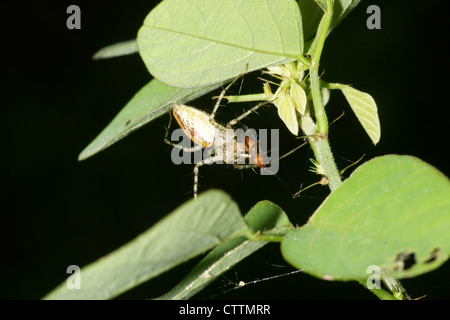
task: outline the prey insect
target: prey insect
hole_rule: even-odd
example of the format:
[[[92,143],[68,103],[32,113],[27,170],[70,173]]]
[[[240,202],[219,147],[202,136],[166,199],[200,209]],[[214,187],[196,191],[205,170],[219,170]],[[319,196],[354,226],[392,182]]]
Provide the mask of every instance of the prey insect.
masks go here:
[[[221,93],[217,101],[211,114],[205,112],[187,105],[175,104],[172,111],[175,119],[183,131],[196,145],[193,147],[183,147],[168,140],[169,129],[172,121],[172,113],[169,112],[170,116],[169,124],[165,136],[164,141],[173,147],[181,149],[185,152],[195,152],[208,147],[208,156],[195,164],[194,169],[194,198],[197,198],[199,169],[201,166],[214,163],[220,163],[231,164],[237,169],[243,169],[259,167],[263,167],[267,164],[264,156],[257,151],[257,143],[256,139],[245,135],[244,139],[237,139],[233,127],[240,121],[264,105],[268,104],[268,101],[260,103],[229,122],[224,126],[215,121],[215,116],[222,100],[226,92],[229,88],[236,80],[235,78]]]

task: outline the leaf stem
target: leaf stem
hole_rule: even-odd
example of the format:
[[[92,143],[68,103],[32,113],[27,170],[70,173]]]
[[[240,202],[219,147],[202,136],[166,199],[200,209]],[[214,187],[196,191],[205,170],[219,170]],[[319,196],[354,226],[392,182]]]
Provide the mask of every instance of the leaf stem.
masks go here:
[[[399,280],[396,279],[385,275],[383,275],[382,279],[384,283],[389,289],[392,293],[392,294],[396,299],[401,300],[405,299],[409,300],[411,299],[402,285]]]
[[[308,67],[308,68],[312,66],[312,65],[311,61],[306,58],[307,57],[301,56],[297,58],[304,66]]]
[[[320,80],[320,86],[323,87],[327,88],[331,90],[338,90],[336,89],[342,90],[343,88],[348,86],[348,85],[337,83],[329,83],[322,80]]]
[[[248,230],[245,235],[247,238],[248,239],[252,241],[259,241],[274,242],[281,243],[283,240],[284,236],[280,235],[276,235],[264,234],[258,233],[260,232],[255,233],[250,230]]]
[[[271,96],[269,96],[265,93],[260,93],[258,94],[241,95],[229,96],[224,96],[224,98],[228,100],[228,102],[232,103],[237,102],[242,102],[257,101],[261,101],[270,100],[271,98]]]
[[[383,289],[379,288],[380,289],[373,288],[375,289],[369,289],[367,286],[366,281],[362,280],[357,281],[363,286],[374,294],[381,300],[400,300],[391,294],[387,291]]]

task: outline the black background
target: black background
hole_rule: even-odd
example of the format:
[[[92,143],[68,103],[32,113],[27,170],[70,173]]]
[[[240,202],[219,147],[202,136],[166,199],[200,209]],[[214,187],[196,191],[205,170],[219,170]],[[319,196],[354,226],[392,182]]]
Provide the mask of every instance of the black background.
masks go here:
[[[151,78],[138,54],[101,61],[92,61],[91,56],[99,49],[110,44],[134,38],[146,15],[155,5],[156,1],[29,1],[24,3],[3,2],[0,6],[2,35],[0,133],[2,146],[0,160],[1,240],[2,249],[0,297],[4,299],[39,299],[64,280],[66,267],[73,264],[83,266],[112,251],[135,237],[192,196],[192,166],[174,166],[170,159],[170,149],[162,140],[169,116],[163,116],[97,155],[82,162],[77,161],[78,154],[101,131],[126,103]],[[448,20],[444,13],[444,2],[385,1],[363,1],[327,39],[321,65],[325,81],[347,83],[373,95],[378,105],[382,131],[381,142],[374,147],[339,92],[333,92],[327,111],[330,121],[345,111],[345,116],[331,127],[330,142],[339,167],[343,168],[366,153],[365,160],[389,153],[415,155],[448,175],[450,171],[448,158],[447,59]],[[272,243],[243,262],[195,297],[201,299],[374,299],[373,295],[356,283],[328,282],[300,273],[255,283],[233,291],[239,281],[251,282],[295,270],[282,259],[277,245]],[[252,171],[240,172],[225,166],[207,166],[200,171],[200,191],[215,188],[223,189],[235,199],[244,214],[259,200],[268,199],[282,206],[294,224],[304,224],[329,191],[324,186],[310,189],[300,198],[292,199],[293,193],[318,179],[307,170],[310,154],[307,148],[303,148],[282,161],[278,177],[256,175]],[[402,282],[413,297],[425,295],[430,299],[450,298],[450,264],[446,263],[436,271]],[[199,259],[195,259],[119,297],[124,300],[153,298],[168,291]],[[250,127],[281,128],[281,154],[298,145],[279,119],[274,107],[267,107],[245,122]],[[381,30],[368,30],[366,8],[371,4],[380,5],[382,15]],[[81,30],[68,30],[66,9],[72,3],[81,7]],[[225,122],[252,104],[222,108],[218,118]],[[254,93],[261,89],[252,85],[254,74],[244,77],[241,93]],[[214,92],[190,104],[211,111]],[[237,95],[237,86],[231,90]]]

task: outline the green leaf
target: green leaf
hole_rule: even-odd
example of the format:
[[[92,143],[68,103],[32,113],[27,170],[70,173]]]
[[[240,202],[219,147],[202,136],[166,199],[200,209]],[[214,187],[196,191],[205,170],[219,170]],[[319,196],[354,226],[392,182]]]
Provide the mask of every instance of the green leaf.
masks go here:
[[[94,54],[93,59],[95,60],[99,59],[103,59],[122,56],[132,54],[138,52],[137,44],[135,39],[125,41],[110,45],[101,49]]]
[[[320,278],[340,280],[364,280],[372,274],[366,270],[371,266],[378,266],[380,270],[395,278],[412,277],[435,269],[448,259],[450,252],[450,180],[433,167],[417,158],[409,156],[389,155],[373,159],[361,166],[336,190],[330,195],[310,219],[306,225],[288,232],[282,243],[282,252],[286,260],[296,267]],[[412,265],[405,263],[405,257]]]
[[[280,117],[292,134],[298,135],[298,131],[299,127],[297,118],[296,109],[294,102],[291,96],[288,91],[290,87],[281,85],[279,89],[279,94],[275,93],[276,98],[274,102],[275,105],[278,109],[278,113]]]
[[[302,17],[303,27],[304,41],[308,41],[314,38],[316,34],[318,26],[323,15],[324,11],[320,7],[315,1],[307,0],[297,0],[300,10]]]
[[[349,86],[343,85],[338,86],[342,91],[347,100],[358,119],[369,136],[374,144],[376,144],[379,142],[381,134],[380,124],[378,116],[377,106],[372,96],[367,93],[360,91]]]
[[[118,141],[137,129],[165,113],[176,103],[184,104],[201,96],[221,86],[224,83],[187,89],[171,87],[162,83],[155,78],[137,92],[135,95],[106,127],[80,154],[78,160],[83,160],[105,149]]]
[[[324,11],[315,1],[309,0],[297,0],[302,16],[304,40],[308,41],[305,45],[305,51],[308,51],[313,41],[315,36],[321,19],[323,15]],[[332,19],[328,31],[329,35],[345,17],[358,5],[361,0],[334,0],[334,10]]]
[[[335,0],[334,3],[334,10],[333,15],[328,32],[328,35],[354,8],[362,1],[360,0]]]
[[[301,57],[303,50],[303,41],[301,17],[298,6],[294,0],[234,0],[222,1],[200,0],[165,0],[152,10],[146,18],[143,25],[139,31],[137,40],[139,51],[147,67],[154,77],[170,85],[180,87],[189,87],[214,83],[234,78],[245,71],[250,72],[270,65],[283,63]]]
[[[293,101],[296,109],[299,113],[303,115],[305,112],[306,107],[307,103],[307,99],[306,94],[303,88],[298,84],[294,82],[290,84],[290,93],[289,93],[292,98]]]
[[[231,200],[229,196],[220,191],[213,190],[201,194],[197,200],[190,200],[175,210],[144,233],[117,250],[89,265],[81,269],[81,288],[77,290],[69,290],[64,282],[44,298],[46,299],[110,299],[200,254],[232,238],[241,236],[249,230],[235,202]]]
[[[209,284],[248,256],[267,244],[265,241],[253,241],[247,240],[244,236],[239,238],[232,239],[216,247],[174,288],[158,299],[188,299],[200,291]],[[284,212],[276,205],[268,201],[261,201],[254,206],[245,217],[245,220],[254,232],[260,231],[262,234],[281,235],[285,234],[292,226]]]

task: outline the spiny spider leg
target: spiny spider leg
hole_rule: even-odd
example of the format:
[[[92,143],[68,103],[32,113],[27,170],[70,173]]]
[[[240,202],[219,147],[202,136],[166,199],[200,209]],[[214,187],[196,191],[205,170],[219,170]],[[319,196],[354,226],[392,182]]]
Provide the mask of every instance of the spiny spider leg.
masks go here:
[[[236,118],[228,122],[226,126],[228,129],[235,125],[240,121],[249,115],[254,112],[261,107],[271,102],[272,101],[266,101],[262,102],[248,110]]]
[[[199,167],[208,164],[212,164],[217,161],[221,160],[221,157],[219,156],[214,156],[216,157],[212,157],[204,159],[196,164],[194,167],[194,185],[193,189],[194,195],[194,199],[197,199],[198,189],[198,183]]]
[[[215,105],[213,110],[210,115],[210,121],[214,120],[215,115],[226,92],[237,80],[240,77],[245,73],[243,72],[237,76],[233,81],[228,84],[226,88],[222,90]]]

